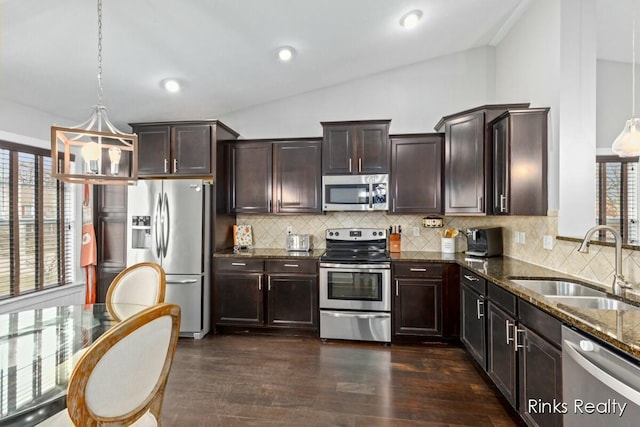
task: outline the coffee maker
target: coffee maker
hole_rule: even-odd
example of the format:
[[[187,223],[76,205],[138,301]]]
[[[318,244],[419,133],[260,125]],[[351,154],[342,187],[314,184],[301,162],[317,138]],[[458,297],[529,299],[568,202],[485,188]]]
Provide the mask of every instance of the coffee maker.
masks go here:
[[[502,227],[486,227],[482,228],[470,228],[466,230],[467,240],[467,255],[483,257],[501,256],[503,252],[503,244]]]

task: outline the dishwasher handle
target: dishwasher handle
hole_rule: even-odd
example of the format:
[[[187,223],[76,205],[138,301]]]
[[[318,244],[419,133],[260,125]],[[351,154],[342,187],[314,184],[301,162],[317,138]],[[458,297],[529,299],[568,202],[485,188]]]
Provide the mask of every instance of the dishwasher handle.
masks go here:
[[[563,347],[564,352],[574,360],[585,372],[589,374],[612,390],[613,390],[631,401],[636,405],[640,405],[640,391],[636,390],[621,380],[611,375],[583,355],[576,349],[576,345],[570,341],[565,339]]]

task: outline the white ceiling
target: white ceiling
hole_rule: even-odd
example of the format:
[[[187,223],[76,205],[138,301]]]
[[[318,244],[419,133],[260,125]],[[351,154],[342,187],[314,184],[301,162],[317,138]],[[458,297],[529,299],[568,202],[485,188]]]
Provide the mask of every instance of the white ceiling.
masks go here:
[[[329,86],[447,54],[496,43],[531,0],[133,0],[103,0],[103,72],[104,102],[111,118],[122,130],[129,130],[125,123],[143,121],[215,118],[225,113]],[[64,125],[75,125],[85,120],[98,99],[97,78],[97,0],[0,0],[1,27],[0,50],[0,98],[15,102],[69,119]],[[632,0],[596,0],[607,7],[598,7],[599,57],[615,60],[629,60],[631,31],[628,8]],[[399,26],[400,16],[413,9],[422,9],[424,18],[416,29],[408,31]],[[275,49],[282,44],[297,48],[297,55],[292,63],[282,64],[276,60]],[[184,83],[184,91],[174,96],[161,90],[160,80],[173,76]]]

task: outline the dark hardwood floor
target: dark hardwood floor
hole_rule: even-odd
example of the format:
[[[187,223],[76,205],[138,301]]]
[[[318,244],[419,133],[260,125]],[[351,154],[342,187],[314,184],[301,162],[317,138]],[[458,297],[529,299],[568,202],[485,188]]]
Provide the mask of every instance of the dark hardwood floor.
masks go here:
[[[496,389],[486,382],[463,349],[450,346],[411,346],[395,345],[387,347],[378,344],[331,341],[324,343],[316,338],[251,335],[209,335],[202,340],[180,339],[167,387],[162,414],[163,426],[341,426],[361,427],[390,426],[511,426],[522,425],[506,408]]]

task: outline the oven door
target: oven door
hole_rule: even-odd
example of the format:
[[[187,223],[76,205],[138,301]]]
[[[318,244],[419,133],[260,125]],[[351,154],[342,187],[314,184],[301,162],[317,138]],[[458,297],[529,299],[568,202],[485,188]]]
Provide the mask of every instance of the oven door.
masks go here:
[[[320,309],[329,309],[391,311],[391,292],[390,287],[391,283],[390,270],[388,264],[381,265],[371,264],[370,265],[321,263],[319,269]]]
[[[357,211],[380,210],[388,210],[387,192],[388,182],[388,175],[384,174],[378,175],[358,175],[336,176],[323,176],[322,180],[323,184],[323,210],[328,211]]]

